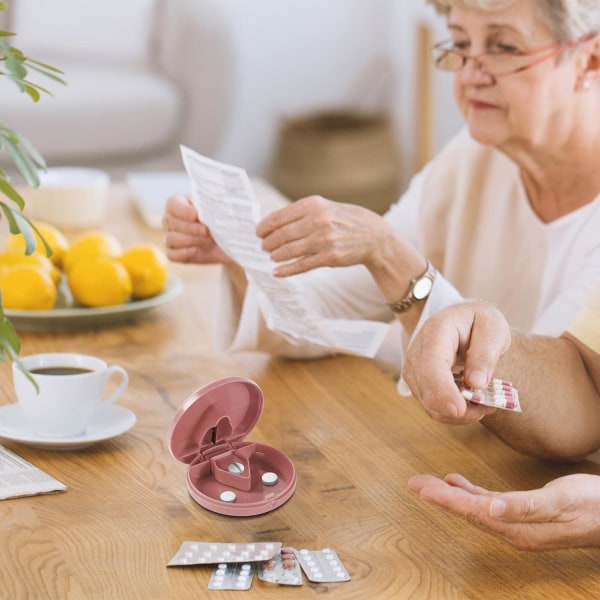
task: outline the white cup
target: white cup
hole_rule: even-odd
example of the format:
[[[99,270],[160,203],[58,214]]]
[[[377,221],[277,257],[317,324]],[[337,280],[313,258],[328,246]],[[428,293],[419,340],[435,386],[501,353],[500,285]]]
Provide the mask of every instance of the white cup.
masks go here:
[[[40,187],[25,191],[27,204],[36,220],[50,223],[60,228],[76,230],[101,226],[104,220],[110,185],[110,177],[108,173],[97,169],[78,167],[53,167],[39,173]]]
[[[41,436],[55,438],[63,438],[83,435],[100,409],[112,403],[124,392],[128,385],[128,374],[121,366],[111,365],[96,357],[77,353],[43,353],[22,357],[21,362],[38,385],[39,391],[27,378],[16,363],[13,363],[13,380],[18,402],[25,418],[35,433]],[[121,380],[116,390],[105,399],[105,390],[109,377],[116,373]]]

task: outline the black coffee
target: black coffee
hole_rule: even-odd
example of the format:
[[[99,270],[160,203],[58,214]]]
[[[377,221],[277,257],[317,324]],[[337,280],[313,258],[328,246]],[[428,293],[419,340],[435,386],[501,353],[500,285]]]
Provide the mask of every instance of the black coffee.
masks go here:
[[[47,375],[74,375],[81,374],[90,373],[94,370],[86,368],[73,366],[54,366],[50,367],[42,367],[29,370],[32,374]]]

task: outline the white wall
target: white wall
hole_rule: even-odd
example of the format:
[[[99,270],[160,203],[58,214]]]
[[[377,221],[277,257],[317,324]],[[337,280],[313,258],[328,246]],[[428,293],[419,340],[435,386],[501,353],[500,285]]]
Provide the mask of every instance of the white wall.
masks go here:
[[[221,33],[231,41],[234,69],[232,98],[227,124],[214,158],[242,166],[252,173],[264,174],[268,171],[278,124],[285,117],[316,109],[364,103],[377,104],[384,94],[393,113],[407,177],[412,171],[415,130],[415,74],[416,26],[423,18],[436,27],[436,39],[444,39],[445,24],[424,1],[372,0],[262,0],[212,0],[219,3],[219,10],[228,13],[227,30]],[[436,101],[434,127],[437,148],[462,124],[454,106],[451,89],[451,75],[435,74],[434,85]],[[391,68],[386,79],[381,78],[386,64]]]
[[[431,27],[434,41],[441,41],[447,37],[445,22],[425,0],[406,2],[397,2],[390,0],[390,19],[395,29],[390,38],[390,51],[394,61],[398,88],[396,94],[398,102],[394,111],[398,127],[398,134],[406,164],[405,175],[412,173],[415,166],[414,148],[417,135],[416,122],[418,95],[416,91],[417,82],[416,57],[418,43],[417,36],[418,26],[423,22]],[[433,96],[434,96],[432,121],[433,147],[438,149],[462,126],[463,120],[455,105],[452,90],[452,75],[431,70]]]
[[[387,54],[386,17],[387,0],[270,0],[250,1],[244,0],[215,0],[229,11],[229,32],[224,33],[232,40],[235,69],[233,98],[228,124],[218,149],[216,158],[237,164],[254,173],[265,173],[271,158],[276,130],[281,119],[318,108],[338,106],[350,101],[357,81],[376,57]]]

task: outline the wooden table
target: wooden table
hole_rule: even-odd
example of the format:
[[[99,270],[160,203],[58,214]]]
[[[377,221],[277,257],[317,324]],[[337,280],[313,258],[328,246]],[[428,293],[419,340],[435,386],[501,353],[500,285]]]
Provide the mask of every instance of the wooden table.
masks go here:
[[[538,487],[556,476],[580,470],[600,473],[592,460],[579,465],[552,465],[516,454],[478,425],[452,429],[432,422],[414,400],[398,397],[394,382],[367,360],[349,356],[306,362],[278,360],[259,353],[219,355],[210,340],[218,268],[174,265],[172,270],[185,280],[185,293],[141,322],[100,329],[55,333],[22,332],[22,355],[43,351],[75,351],[91,353],[124,366],[130,374],[130,387],[119,403],[135,411],[139,422],[126,434],[79,451],[67,452],[42,450],[7,441],[5,445],[69,486],[66,493],[1,501],[0,599],[90,599],[305,598],[321,596],[346,599],[395,598],[590,598],[600,596],[600,551],[580,550],[536,554],[521,552],[420,501],[406,489],[406,481],[412,474],[460,471],[481,484],[499,489]],[[249,377],[259,384],[265,395],[263,416],[248,438],[279,448],[293,459],[299,476],[296,492],[286,504],[271,513],[251,518],[227,517],[210,512],[192,501],[185,488],[186,467],[170,456],[166,435],[176,409],[191,392],[215,379],[232,375]],[[335,548],[353,578],[349,583],[309,584],[296,588],[272,586],[256,580],[249,592],[207,591],[210,567],[166,568],[166,564],[184,540],[231,542],[276,541],[298,548]],[[143,239],[161,241],[161,233],[146,229],[126,201],[126,189],[116,190],[108,228],[127,243]],[[14,401],[8,364],[0,367],[0,405]]]

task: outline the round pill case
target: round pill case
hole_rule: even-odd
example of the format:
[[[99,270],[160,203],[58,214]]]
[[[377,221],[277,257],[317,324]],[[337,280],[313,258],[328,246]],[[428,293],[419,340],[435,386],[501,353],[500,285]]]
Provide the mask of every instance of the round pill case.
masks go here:
[[[168,435],[171,454],[178,460],[189,465],[187,473],[187,489],[194,500],[203,507],[221,514],[235,516],[250,516],[266,513],[280,506],[290,498],[296,488],[296,472],[292,461],[280,451],[264,444],[244,440],[260,419],[264,404],[263,393],[257,384],[249,379],[238,377],[229,377],[214,381],[194,392],[187,398],[174,416]]]

